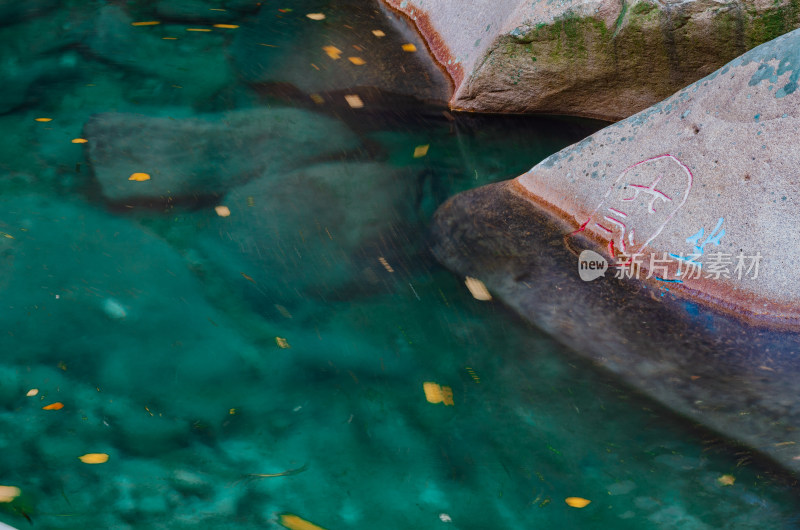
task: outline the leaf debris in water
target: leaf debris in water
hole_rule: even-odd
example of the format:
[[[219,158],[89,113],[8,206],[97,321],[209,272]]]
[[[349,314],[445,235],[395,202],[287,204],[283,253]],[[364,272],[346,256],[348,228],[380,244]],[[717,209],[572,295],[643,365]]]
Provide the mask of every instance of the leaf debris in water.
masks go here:
[[[104,453],[89,453],[78,457],[83,463],[92,464],[100,464],[105,463],[109,460],[109,455]]]
[[[322,49],[331,59],[336,60],[340,59],[342,51],[334,46],[324,46]]]
[[[21,494],[21,490],[17,487],[13,486],[6,486],[0,485],[0,503],[6,503],[11,502],[17,497]]]
[[[379,30],[372,30],[372,34],[376,37],[381,38],[385,36],[385,34],[383,31]]]
[[[238,25],[230,24],[215,24],[212,26],[216,28],[229,29],[235,29],[240,27]]]
[[[454,404],[452,388],[446,386],[442,386],[433,382],[423,382],[423,388],[427,401],[434,404],[443,403],[447,406],[453,406]]]
[[[402,49],[407,52],[415,52],[417,49],[415,45],[411,43],[407,43],[402,45]]]
[[[306,15],[306,17],[312,20],[319,21],[323,20],[327,17],[322,13],[310,13]]]
[[[568,497],[565,499],[565,503],[570,506],[576,508],[582,508],[586,506],[592,502],[587,499],[579,497]]]
[[[476,299],[482,301],[488,301],[492,299],[491,295],[486,287],[483,282],[475,278],[470,277],[466,277],[465,284],[472,295]]]
[[[227,217],[231,214],[230,210],[227,206],[221,205],[219,205],[215,207],[215,211],[219,217]]]
[[[279,514],[279,521],[281,525],[292,530],[325,530],[324,528],[303,519],[296,515],[295,514]]]
[[[729,474],[725,474],[721,476],[717,479],[718,483],[723,486],[733,486],[736,480],[734,476]]]
[[[128,180],[133,181],[146,181],[151,179],[150,175],[146,173],[141,172],[137,172],[132,174],[131,175],[128,179]]]
[[[64,407],[63,403],[59,402],[55,402],[55,403],[50,404],[43,407],[42,406],[43,410],[59,410],[63,408]]]
[[[419,158],[424,157],[427,155],[429,148],[429,144],[425,144],[427,145],[422,145],[416,146],[414,152],[413,157],[415,158]]]
[[[147,26],[158,25],[162,23],[159,21],[141,21],[139,22],[132,22],[131,25],[134,26]]]
[[[351,108],[360,108],[364,107],[364,103],[358,95],[344,95],[345,99]]]
[[[291,347],[290,346],[288,342],[285,338],[277,337],[275,339],[278,346],[283,349],[287,349]]]
[[[367,62],[366,61],[359,57],[348,57],[348,59],[352,64],[357,65],[363,65]]]

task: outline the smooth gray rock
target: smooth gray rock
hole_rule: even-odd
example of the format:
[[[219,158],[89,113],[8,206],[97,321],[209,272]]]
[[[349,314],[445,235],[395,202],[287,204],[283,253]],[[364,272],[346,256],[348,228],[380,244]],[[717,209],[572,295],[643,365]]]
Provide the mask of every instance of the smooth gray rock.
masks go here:
[[[165,201],[189,197],[220,196],[230,189],[254,178],[279,174],[304,165],[317,159],[339,155],[358,146],[356,136],[340,123],[311,112],[295,109],[270,109],[256,108],[194,118],[178,119],[119,113],[96,114],[87,122],[83,134],[87,141],[88,157],[105,198],[113,202],[137,200]],[[145,181],[128,180],[136,172],[149,174],[151,178]]]

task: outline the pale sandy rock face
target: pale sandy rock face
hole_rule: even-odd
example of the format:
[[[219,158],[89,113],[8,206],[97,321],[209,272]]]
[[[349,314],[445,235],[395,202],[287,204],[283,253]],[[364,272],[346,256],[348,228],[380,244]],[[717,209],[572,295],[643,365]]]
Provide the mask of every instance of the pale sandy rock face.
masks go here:
[[[577,115],[612,120],[622,119],[661,100],[680,88],[710,73],[737,56],[800,25],[800,11],[787,1],[777,4],[754,0],[721,2],[702,0],[661,2],[606,0],[574,0],[521,2],[517,0],[478,0],[464,4],[439,0],[383,0],[409,16],[426,39],[434,56],[448,72],[456,87],[449,104],[456,109],[491,112],[536,112]]]
[[[800,95],[796,91],[800,68],[800,29],[757,48],[651,108],[603,130],[545,160],[516,180],[517,188],[534,201],[570,220],[576,231],[592,239],[611,264],[611,272],[661,284],[675,292],[760,321],[796,326],[800,321],[800,236],[795,228],[800,221],[800,151],[797,147]]]

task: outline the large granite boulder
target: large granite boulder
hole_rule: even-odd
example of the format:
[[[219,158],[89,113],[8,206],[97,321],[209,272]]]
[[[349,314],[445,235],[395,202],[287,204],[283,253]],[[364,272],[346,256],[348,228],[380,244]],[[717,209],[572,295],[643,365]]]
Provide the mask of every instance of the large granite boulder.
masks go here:
[[[84,127],[83,137],[87,140],[88,157],[105,198],[112,202],[143,200],[165,201],[187,197],[221,196],[228,190],[253,178],[289,171],[315,160],[356,148],[359,144],[355,135],[341,123],[308,111],[286,108],[267,109],[255,108],[193,118],[156,117],[122,113],[104,113],[93,116]],[[150,176],[147,180],[130,179],[136,172]]]
[[[677,1],[620,0],[562,1],[479,0],[465,3],[440,0],[383,0],[389,5],[408,15],[426,39],[435,57],[446,68],[456,87],[449,104],[456,109],[495,112],[539,112],[577,115],[610,120],[622,119],[666,97],[681,87],[706,75],[747,50],[800,26],[800,11],[794,3],[783,0],[776,3],[738,0],[720,2],[701,0]]]
[[[489,290],[532,321],[635,386],[695,420],[765,452],[793,470],[800,470],[797,432],[800,427],[800,366],[795,359],[800,347],[800,277],[796,257],[800,239],[793,228],[800,220],[800,154],[795,146],[800,107],[796,90],[800,67],[800,29],[757,48],[664,101],[546,159],[516,180],[458,195],[438,211],[434,228],[434,253],[454,271],[483,280]],[[610,269],[590,282],[591,262]]]

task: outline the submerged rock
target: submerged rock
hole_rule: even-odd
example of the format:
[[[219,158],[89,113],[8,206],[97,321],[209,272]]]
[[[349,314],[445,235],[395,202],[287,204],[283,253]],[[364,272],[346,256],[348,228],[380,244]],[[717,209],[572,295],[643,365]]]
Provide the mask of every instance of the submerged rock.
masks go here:
[[[388,4],[408,15],[426,39],[436,59],[445,67],[456,86],[450,104],[452,108],[488,112],[539,112],[576,115],[611,120],[621,119],[641,110],[664,98],[679,88],[704,76],[747,50],[800,26],[800,12],[788,0],[773,4],[739,1],[709,2],[697,0],[664,2],[607,0],[553,2],[547,1],[483,0],[466,3],[425,0],[383,0]]]
[[[800,222],[800,154],[794,146],[799,117],[797,87],[800,29],[753,50],[659,104],[551,156],[517,179],[458,195],[437,212],[434,230],[434,253],[444,264],[461,274],[481,279],[491,292],[533,322],[636,387],[696,421],[767,454],[794,471],[800,470],[800,451],[795,447],[800,420],[797,353],[800,349],[800,285],[796,254],[800,240],[792,227]],[[595,269],[579,269],[579,258],[586,249],[594,252]]]
[[[87,122],[83,134],[87,141],[88,157],[105,198],[113,202],[143,199],[160,201],[223,194],[229,189],[262,175],[274,175],[353,148],[359,145],[355,135],[339,123],[311,112],[295,109],[249,109],[199,118],[178,119],[119,113],[96,114]],[[151,178],[143,180],[129,180],[134,173],[144,173]]]
[[[358,291],[358,285],[374,288],[378,280],[373,269],[383,271],[379,259],[395,255],[407,237],[405,227],[414,222],[417,182],[412,175],[391,169],[381,163],[322,163],[293,172],[281,178],[261,178],[234,190],[221,201],[231,211],[229,216],[216,218],[212,226],[215,235],[208,238],[204,250],[210,261],[223,269],[244,290],[269,308],[306,295],[323,299],[334,296],[339,291],[352,293]]]

